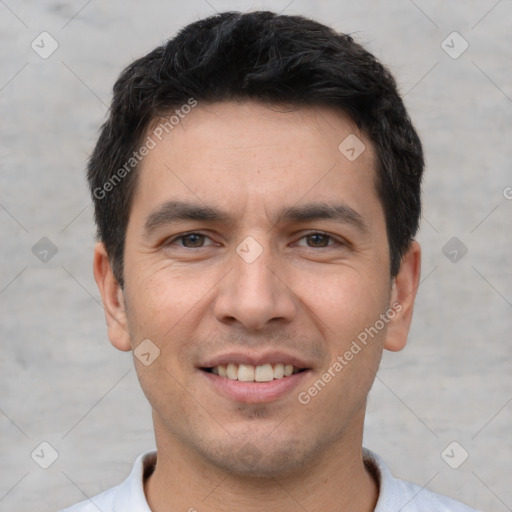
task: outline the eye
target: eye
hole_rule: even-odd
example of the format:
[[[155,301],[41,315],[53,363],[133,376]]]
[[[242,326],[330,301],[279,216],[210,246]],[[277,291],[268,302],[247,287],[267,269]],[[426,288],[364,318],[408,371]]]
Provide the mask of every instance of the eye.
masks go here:
[[[306,239],[309,247],[316,248],[322,248],[335,245],[340,243],[331,236],[325,233],[321,232],[310,232],[301,238],[301,240]],[[334,242],[330,244],[329,241]],[[308,242],[311,242],[311,246]]]
[[[200,233],[194,232],[186,233],[176,237],[168,241],[165,245],[169,246],[174,245],[176,241],[181,241],[180,247],[189,248],[200,248],[204,246],[204,241],[209,238],[205,235]]]
[[[168,246],[178,245],[179,248],[196,249],[215,244],[205,244],[205,240],[211,240],[208,236],[198,232],[190,232],[174,237],[164,244]],[[314,231],[307,234],[300,238],[301,241],[306,240],[307,247],[312,248],[323,248],[332,247],[336,245],[342,245],[344,244],[326,233]],[[303,244],[297,244],[303,246]]]

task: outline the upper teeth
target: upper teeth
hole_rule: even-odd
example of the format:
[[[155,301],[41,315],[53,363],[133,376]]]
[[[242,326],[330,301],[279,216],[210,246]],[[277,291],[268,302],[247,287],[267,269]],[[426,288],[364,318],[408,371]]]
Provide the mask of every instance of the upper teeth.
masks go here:
[[[289,363],[285,365],[280,363],[274,364],[265,364],[256,366],[245,364],[239,364],[230,363],[226,365],[219,365],[211,369],[211,372],[222,377],[226,377],[230,379],[248,382],[252,381],[261,382],[265,382],[291,375],[298,372],[300,370]]]

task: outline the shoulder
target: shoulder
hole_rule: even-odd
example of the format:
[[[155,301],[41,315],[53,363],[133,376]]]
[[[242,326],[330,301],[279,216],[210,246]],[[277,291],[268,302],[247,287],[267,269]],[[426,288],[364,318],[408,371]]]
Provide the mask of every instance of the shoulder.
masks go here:
[[[397,492],[397,498],[398,502],[403,504],[400,509],[404,512],[478,512],[474,509],[458,501],[446,496],[434,492],[426,488],[423,488],[415,484],[401,480],[395,479],[395,485]]]
[[[142,454],[137,458],[129,475],[124,482],[101,493],[93,497],[60,511],[61,512],[99,512],[113,512],[117,511],[128,512],[150,512],[145,496],[144,489],[144,479],[155,467],[157,454],[155,450],[151,450]]]
[[[394,478],[389,469],[382,459],[376,454],[367,449],[363,449],[363,454],[365,462],[372,470],[374,474],[379,481],[379,498],[374,512],[479,512],[458,501],[443,495],[434,492],[424,487],[421,487],[413,483]]]
[[[98,512],[99,509],[103,512],[109,512],[114,511],[114,500],[120,486],[116,486],[105,491],[94,497],[81,502],[60,511],[61,512]]]

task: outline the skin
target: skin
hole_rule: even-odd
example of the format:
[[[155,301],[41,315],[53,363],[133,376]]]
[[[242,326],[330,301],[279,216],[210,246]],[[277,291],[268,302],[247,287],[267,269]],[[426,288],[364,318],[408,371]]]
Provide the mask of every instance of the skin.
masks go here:
[[[384,349],[400,351],[406,344],[420,272],[420,247],[412,242],[395,279],[390,276],[385,217],[375,189],[375,156],[370,142],[343,113],[327,108],[278,108],[251,102],[227,102],[196,106],[143,160],[127,228],[124,267],[125,289],[118,287],[102,242],[95,248],[94,273],[103,299],[110,341],[120,350],[133,350],[147,338],[160,349],[160,355],[147,367],[134,357],[140,384],[152,407],[158,459],[155,471],[144,485],[150,509],[157,512],[190,510],[207,511],[318,511],[330,509],[364,512],[374,511],[379,489],[362,462],[362,438],[366,401]],[[270,403],[241,403],[219,394],[197,367],[208,357],[231,350],[258,352],[275,347],[307,360],[311,370],[297,389]],[[212,205],[232,214],[233,224],[190,220],[161,226],[147,237],[143,228],[148,215],[169,199]],[[306,405],[299,403],[297,393],[312,386],[350,346],[358,334],[372,325],[397,301],[402,310]],[[275,224],[274,217],[281,208],[313,202],[344,203],[361,215],[367,229],[329,219]],[[367,148],[355,161],[349,161],[337,147],[350,134],[356,134]],[[249,235],[259,243],[263,253],[250,264],[238,255],[236,247]],[[177,235],[196,231],[206,237],[176,239]],[[312,230],[328,234],[332,238],[308,236]],[[258,456],[247,462],[248,444]]]

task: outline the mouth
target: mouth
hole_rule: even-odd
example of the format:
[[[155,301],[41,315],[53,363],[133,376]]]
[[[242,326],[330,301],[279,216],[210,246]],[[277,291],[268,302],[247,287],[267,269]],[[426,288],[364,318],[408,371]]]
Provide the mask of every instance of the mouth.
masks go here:
[[[204,362],[202,366],[198,367],[199,373],[205,378],[205,382],[215,393],[238,403],[257,404],[272,402],[290,395],[295,388],[312,372],[312,367],[306,362],[287,354],[276,352],[265,354],[254,355],[236,353],[226,354]]]
[[[279,379],[287,378],[291,376],[309,370],[306,368],[300,368],[292,364],[274,363],[267,363],[259,365],[229,363],[227,364],[222,364],[212,367],[200,368],[204,371],[220,377],[236,381],[261,383],[268,382]]]

